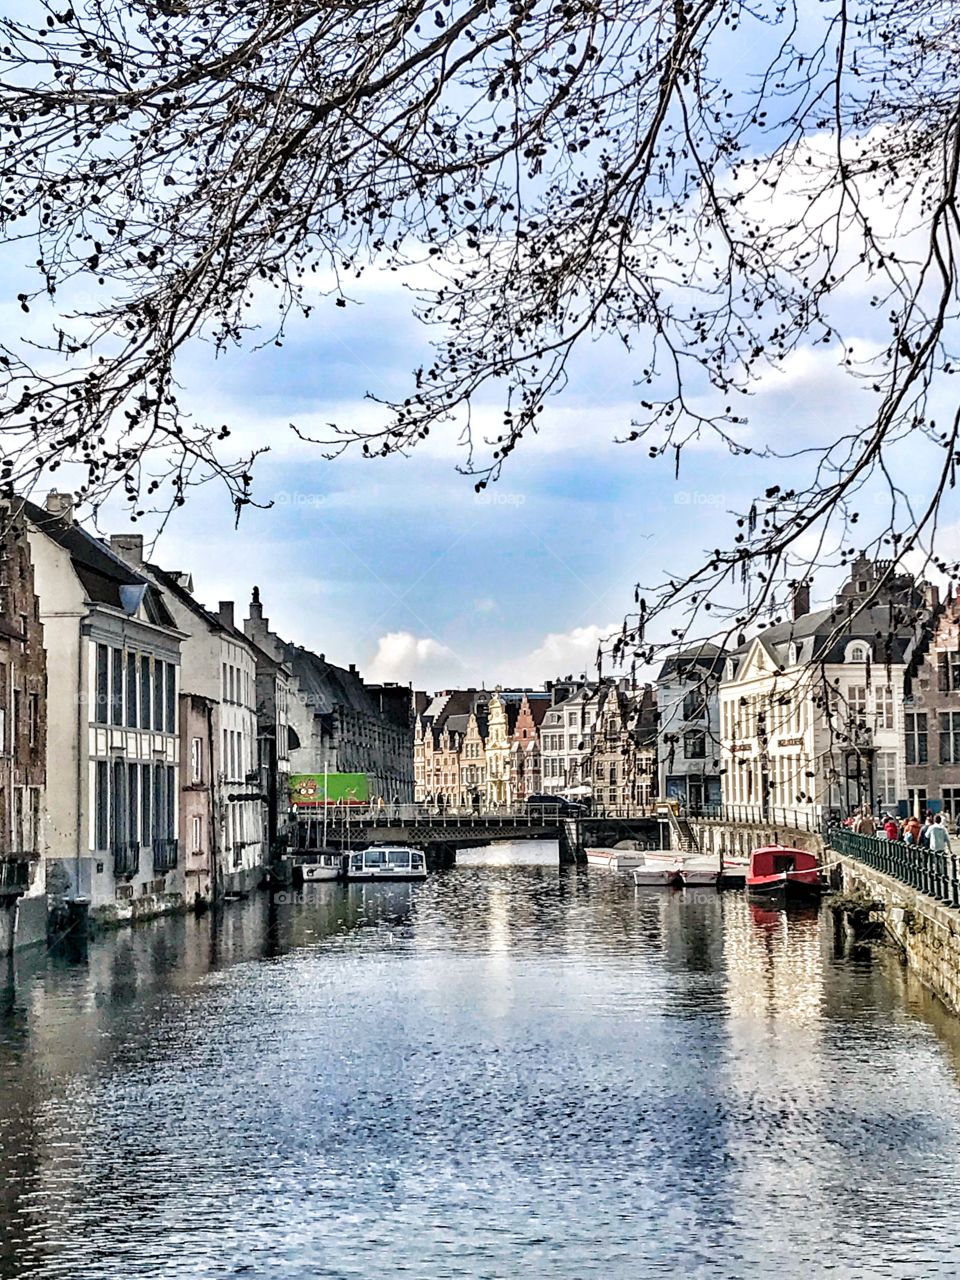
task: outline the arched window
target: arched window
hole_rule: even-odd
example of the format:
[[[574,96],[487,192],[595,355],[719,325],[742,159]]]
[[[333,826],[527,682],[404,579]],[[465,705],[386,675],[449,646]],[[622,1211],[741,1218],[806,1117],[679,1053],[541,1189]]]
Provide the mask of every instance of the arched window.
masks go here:
[[[847,655],[847,661],[851,663],[865,663],[868,659],[868,649],[866,645],[862,643],[855,643],[848,648]]]

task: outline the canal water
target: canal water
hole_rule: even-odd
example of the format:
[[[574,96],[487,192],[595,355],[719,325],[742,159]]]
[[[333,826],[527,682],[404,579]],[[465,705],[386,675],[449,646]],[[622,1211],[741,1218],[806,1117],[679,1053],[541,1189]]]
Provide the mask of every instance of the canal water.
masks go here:
[[[890,953],[843,954],[826,911],[798,916],[751,908],[740,893],[636,891],[628,881],[593,871],[557,868],[555,846],[520,845],[462,854],[458,868],[413,885],[315,885],[303,895],[261,896],[228,908],[219,924],[191,917],[120,932],[90,944],[84,957],[22,956],[0,974],[0,1277],[35,1280],[151,1277],[432,1278],[855,1277],[947,1277],[960,1273],[960,1036],[957,1024],[906,977]]]

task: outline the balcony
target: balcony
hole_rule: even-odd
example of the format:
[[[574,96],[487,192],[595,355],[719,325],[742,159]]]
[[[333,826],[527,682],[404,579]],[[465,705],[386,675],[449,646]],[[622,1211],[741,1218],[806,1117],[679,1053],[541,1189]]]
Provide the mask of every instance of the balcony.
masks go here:
[[[0,897],[19,897],[26,891],[30,883],[30,868],[32,859],[25,856],[11,855],[0,859]]]
[[[140,847],[137,842],[114,842],[111,847],[115,878],[130,877],[134,876],[139,870]]]
[[[153,844],[153,868],[155,873],[164,873],[173,869],[177,866],[178,859],[179,843],[176,839],[167,838],[165,839],[154,839]]]

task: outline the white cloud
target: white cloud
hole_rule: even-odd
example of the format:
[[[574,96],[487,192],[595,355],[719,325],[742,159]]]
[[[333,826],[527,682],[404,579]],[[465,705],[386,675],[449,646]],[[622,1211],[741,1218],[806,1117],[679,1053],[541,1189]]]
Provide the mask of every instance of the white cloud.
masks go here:
[[[595,677],[595,662],[598,646],[621,628],[622,622],[603,624],[588,624],[563,632],[549,632],[535,650],[524,656],[501,664],[503,679],[519,683],[539,683],[569,674],[576,677],[582,674]]]
[[[432,688],[459,682],[464,676],[464,664],[449,647],[430,637],[419,637],[407,631],[388,632],[379,638],[375,655],[363,678],[371,681],[394,682],[413,685],[417,688]]]

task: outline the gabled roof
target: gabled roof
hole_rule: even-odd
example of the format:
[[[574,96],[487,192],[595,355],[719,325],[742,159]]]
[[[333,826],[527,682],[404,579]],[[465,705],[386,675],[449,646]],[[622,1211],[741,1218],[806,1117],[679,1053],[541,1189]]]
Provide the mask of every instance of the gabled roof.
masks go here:
[[[775,668],[812,663],[841,663],[852,639],[859,639],[870,647],[872,661],[879,664],[904,662],[915,641],[919,628],[919,618],[913,609],[883,604],[864,609],[851,616],[847,605],[835,605],[765,629],[739,647],[730,655],[738,672],[756,644],[768,654]],[[797,647],[795,662],[790,653],[794,643]]]
[[[28,500],[22,499],[23,514],[35,529],[64,549],[70,557],[72,566],[90,602],[107,605],[133,617],[142,605],[147,619],[157,625],[175,629],[175,623],[158,590],[148,579],[131,568],[97,537],[75,522],[54,514]]]
[[[666,657],[657,676],[657,680],[662,682],[674,676],[682,676],[688,674],[704,675],[717,674],[721,671],[725,654],[723,649],[709,641],[688,646]]]
[[[210,630],[228,635],[233,639],[240,641],[251,647],[255,647],[251,641],[239,630],[224,623],[218,614],[209,609],[196,599],[191,592],[184,587],[176,576],[151,563],[146,563],[145,567],[163,589],[167,591],[207,625]]]

